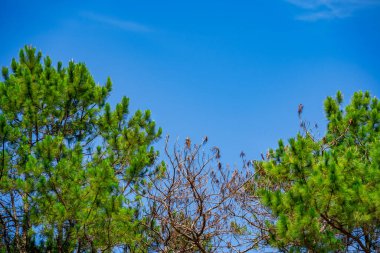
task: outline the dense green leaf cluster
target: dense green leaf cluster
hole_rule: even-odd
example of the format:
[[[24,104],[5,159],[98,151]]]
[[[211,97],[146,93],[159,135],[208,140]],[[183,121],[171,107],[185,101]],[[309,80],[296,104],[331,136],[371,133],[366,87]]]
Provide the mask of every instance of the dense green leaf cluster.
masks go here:
[[[317,140],[306,127],[303,134],[299,134],[286,145],[280,140],[278,149],[270,151],[268,160],[257,163],[257,181],[260,185],[261,198],[264,204],[269,207],[276,219],[274,223],[267,224],[271,230],[271,245],[283,249],[302,251],[310,250],[314,252],[329,252],[337,250],[349,250],[371,252],[380,250],[380,101],[376,98],[371,98],[369,93],[357,92],[344,110],[342,106],[342,95],[339,91],[336,98],[328,97],[324,104],[328,122],[327,131],[324,137]]]
[[[129,101],[125,96],[113,111],[106,100],[111,90],[111,82],[109,78],[105,86],[97,85],[85,65],[71,61],[65,68],[60,61],[55,68],[49,57],[42,58],[42,54],[31,47],[25,47],[20,53],[18,60],[12,59],[10,71],[7,67],[2,69],[4,81],[0,82],[0,204],[2,247],[8,251],[29,252],[34,250],[59,252],[109,251],[118,246],[138,252],[137,246],[147,240],[141,230],[136,196],[130,189],[143,186],[142,182],[147,173],[154,173],[157,168],[152,168],[158,154],[150,145],[160,137],[161,129],[156,130],[155,122],[151,120],[149,111],[138,111],[130,117],[128,110]]]

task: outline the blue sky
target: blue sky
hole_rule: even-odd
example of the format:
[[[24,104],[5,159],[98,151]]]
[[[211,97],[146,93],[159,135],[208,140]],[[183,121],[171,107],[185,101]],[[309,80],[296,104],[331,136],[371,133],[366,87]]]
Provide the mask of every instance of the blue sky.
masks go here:
[[[155,120],[172,139],[179,137],[182,142],[189,135],[195,142],[207,134],[211,146],[215,145],[221,147],[224,163],[239,164],[239,155],[242,150],[252,159],[256,159],[270,147],[275,147],[278,139],[287,139],[297,133],[299,124],[297,109],[299,103],[304,104],[304,119],[324,126],[323,99],[340,89],[348,100],[355,90],[370,90],[373,95],[380,96],[380,0],[318,0],[190,1],[33,1],[2,0],[0,11],[0,66],[9,65],[11,58],[17,56],[20,48],[26,44],[31,44],[55,60],[61,60],[66,63],[72,59],[86,63],[97,82],[104,83],[108,75],[113,79],[114,88],[110,100],[112,104],[120,100],[123,94],[131,98],[131,111],[138,109],[150,109]]]

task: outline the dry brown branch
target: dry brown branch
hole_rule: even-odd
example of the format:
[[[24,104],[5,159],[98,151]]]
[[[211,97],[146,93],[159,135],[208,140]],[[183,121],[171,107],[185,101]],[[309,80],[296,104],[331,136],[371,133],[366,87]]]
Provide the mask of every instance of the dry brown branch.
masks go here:
[[[148,216],[150,221],[148,225],[155,241],[154,250],[161,252],[246,252],[263,244],[266,239],[266,227],[264,223],[270,215],[259,203],[252,189],[249,189],[254,176],[252,168],[246,166],[241,170],[233,169],[223,166],[220,160],[220,151],[216,146],[209,151],[204,150],[207,140],[207,136],[200,145],[194,144],[187,138],[183,147],[175,143],[173,153],[169,152],[169,138],[166,139],[165,153],[168,159],[167,169],[161,179],[151,178],[150,184],[151,186],[145,196],[148,200],[149,207]]]

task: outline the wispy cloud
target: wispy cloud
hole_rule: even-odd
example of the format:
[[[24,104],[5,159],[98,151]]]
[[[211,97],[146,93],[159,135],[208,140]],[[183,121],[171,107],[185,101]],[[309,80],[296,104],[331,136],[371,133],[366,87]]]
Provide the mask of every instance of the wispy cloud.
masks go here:
[[[356,11],[360,9],[377,6],[380,6],[380,0],[285,0],[288,2],[304,10],[304,13],[296,17],[298,19],[308,21],[314,21],[324,19],[329,19],[350,17]]]
[[[90,20],[120,29],[125,31],[136,32],[150,32],[151,30],[150,28],[146,26],[136,22],[125,20],[118,19],[113,17],[105,16],[89,12],[85,12],[80,15]]]

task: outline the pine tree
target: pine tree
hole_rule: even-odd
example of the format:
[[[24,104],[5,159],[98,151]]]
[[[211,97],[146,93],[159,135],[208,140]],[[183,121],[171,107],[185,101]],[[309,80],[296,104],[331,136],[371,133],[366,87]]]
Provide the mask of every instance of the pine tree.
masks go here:
[[[144,179],[147,174],[155,173],[160,167],[153,167],[159,153],[150,145],[160,137],[161,129],[156,130],[155,122],[151,120],[150,111],[138,111],[130,117],[128,111],[129,99],[124,97],[114,110],[106,101],[112,87],[110,78],[103,87],[95,83],[85,64],[71,61],[65,68],[60,61],[55,68],[50,57],[42,58],[42,53],[31,47],[27,46],[20,51],[18,60],[13,59],[10,70],[4,66],[2,70],[3,80],[0,84],[0,142],[1,146],[0,197],[0,211],[1,247],[8,252],[27,252],[38,251],[61,252],[83,252],[110,251],[116,247],[122,247],[133,252],[144,252],[143,244],[147,243],[141,225],[139,214],[139,198],[133,190],[144,186]]]
[[[328,123],[326,135],[318,140],[302,123],[304,130],[294,138],[290,139],[286,146],[280,139],[278,148],[269,152],[267,160],[256,163],[257,181],[262,201],[268,207],[276,218],[276,222],[268,223],[271,233],[270,243],[277,248],[291,251],[332,252],[349,250],[367,252],[378,252],[380,248],[380,103],[378,99],[371,97],[368,92],[359,92],[355,93],[350,103],[343,109],[342,102],[342,94],[338,92],[336,98],[328,97],[324,104]]]

